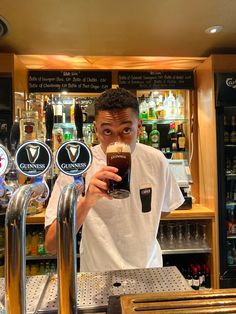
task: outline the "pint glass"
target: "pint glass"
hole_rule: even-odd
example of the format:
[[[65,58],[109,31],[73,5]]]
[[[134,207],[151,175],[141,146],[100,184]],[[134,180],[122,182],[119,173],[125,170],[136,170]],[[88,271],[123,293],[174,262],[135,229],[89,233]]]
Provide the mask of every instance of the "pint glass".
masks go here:
[[[118,175],[121,176],[122,180],[118,182],[111,180],[108,181],[108,194],[114,198],[119,199],[127,198],[130,193],[130,185],[131,163],[131,150],[129,145],[120,142],[111,143],[107,148],[106,154],[107,158],[107,165],[112,166],[118,168]]]

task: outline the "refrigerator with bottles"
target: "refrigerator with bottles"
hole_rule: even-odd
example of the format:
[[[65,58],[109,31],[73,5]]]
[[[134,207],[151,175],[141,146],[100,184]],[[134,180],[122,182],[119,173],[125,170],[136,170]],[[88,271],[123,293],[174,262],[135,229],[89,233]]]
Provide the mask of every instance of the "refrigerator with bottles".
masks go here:
[[[236,73],[215,73],[216,111],[217,153],[217,166],[218,188],[218,202],[219,224],[219,249],[220,271],[220,287],[225,288],[236,287]]]

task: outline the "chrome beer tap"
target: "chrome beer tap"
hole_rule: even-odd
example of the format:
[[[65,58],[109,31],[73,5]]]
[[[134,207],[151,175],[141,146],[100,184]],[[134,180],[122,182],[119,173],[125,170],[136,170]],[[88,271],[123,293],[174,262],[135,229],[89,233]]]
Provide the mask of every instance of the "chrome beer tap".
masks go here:
[[[57,251],[58,273],[58,312],[61,314],[68,314],[77,313],[77,281],[76,270],[77,266],[76,259],[76,205],[78,196],[84,191],[84,185],[82,175],[91,166],[92,156],[90,149],[82,142],[78,141],[70,141],[61,145],[58,150],[56,156],[56,162],[59,170],[68,175],[74,177],[74,182],[64,188],[60,196],[57,214]]]
[[[25,218],[28,205],[31,199],[41,200],[43,194],[47,194],[48,189],[45,183],[42,182],[42,175],[49,170],[52,160],[52,153],[47,145],[38,141],[30,141],[24,143],[16,150],[15,161],[17,169],[26,176],[35,178],[35,182],[31,184],[22,186],[17,189],[12,196],[8,205],[5,221],[5,239],[6,243],[5,266],[5,276],[6,292],[5,303],[7,313],[14,314],[26,314],[26,281],[25,266],[26,262],[25,251]]]

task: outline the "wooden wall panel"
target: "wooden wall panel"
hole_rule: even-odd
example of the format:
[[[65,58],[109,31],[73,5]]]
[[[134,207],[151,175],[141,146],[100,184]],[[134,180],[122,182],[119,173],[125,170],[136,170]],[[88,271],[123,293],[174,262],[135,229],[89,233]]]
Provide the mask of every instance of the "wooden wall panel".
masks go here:
[[[6,53],[0,53],[0,74],[10,74],[12,75],[14,71],[14,57],[13,59],[14,54]]]
[[[201,204],[211,209],[215,210],[217,207],[217,171],[216,148],[216,135],[215,116],[214,93],[214,85],[212,67],[212,58],[210,58],[199,66],[196,71],[198,92],[197,90],[198,102],[198,138],[199,160],[199,196]]]

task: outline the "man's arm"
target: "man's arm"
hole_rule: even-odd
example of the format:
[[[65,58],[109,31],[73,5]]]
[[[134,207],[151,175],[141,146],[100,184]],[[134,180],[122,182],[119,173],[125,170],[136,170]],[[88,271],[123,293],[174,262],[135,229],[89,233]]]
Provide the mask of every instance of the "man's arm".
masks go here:
[[[170,213],[171,212],[161,212],[161,218],[166,218]]]
[[[55,255],[56,253],[56,247],[57,245],[56,240],[56,236],[57,220],[55,219],[51,225],[46,228],[45,239],[45,245],[46,249],[50,254]],[[84,220],[85,219],[90,208],[88,202],[86,202],[86,198],[85,197],[81,197],[79,201],[77,202],[76,213],[76,229],[78,233],[78,231],[82,225]]]

